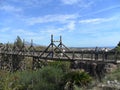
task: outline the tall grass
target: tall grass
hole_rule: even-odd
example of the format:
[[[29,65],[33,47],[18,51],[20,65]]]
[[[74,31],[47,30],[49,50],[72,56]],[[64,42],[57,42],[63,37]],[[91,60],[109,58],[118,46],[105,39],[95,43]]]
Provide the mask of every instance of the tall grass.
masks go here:
[[[63,80],[70,80],[68,79],[72,77],[70,77],[65,79],[64,77],[68,75],[69,76],[68,74],[73,75],[73,76],[76,81],[76,82],[75,82],[77,86],[78,81],[77,83],[77,79],[78,80],[80,81],[81,79],[81,83],[86,83],[85,84],[90,81],[87,81],[87,80],[89,76],[86,76],[88,75],[84,73],[86,72],[79,72],[81,71],[77,72],[78,71],[72,72],[70,74],[70,70],[71,71],[69,67],[70,67],[70,63],[66,62],[50,62],[49,61],[48,66],[46,66],[40,69],[38,69],[34,71],[29,69],[30,70],[19,71],[12,73],[11,73],[4,71],[0,71],[0,90],[64,90],[65,84],[67,82]],[[83,81],[82,78],[82,76],[83,78],[84,76]],[[75,78],[78,77],[78,79]],[[80,84],[82,85],[84,84]],[[72,74],[73,73],[75,74]]]

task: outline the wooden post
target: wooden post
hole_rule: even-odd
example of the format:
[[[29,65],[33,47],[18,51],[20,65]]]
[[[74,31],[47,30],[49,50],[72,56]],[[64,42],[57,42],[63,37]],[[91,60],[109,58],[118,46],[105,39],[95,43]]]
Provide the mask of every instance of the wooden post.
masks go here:
[[[59,46],[60,44],[60,49],[62,49],[62,36],[60,36],[60,43]]]
[[[53,35],[51,35],[51,43],[53,43]]]
[[[93,51],[91,51],[91,60],[93,60]]]
[[[51,41],[52,51],[51,55],[52,53],[52,59],[54,56],[54,46],[53,39],[53,35],[51,35]]]
[[[33,44],[33,40],[31,38],[31,44],[30,48],[32,48],[32,55],[34,55],[34,49]],[[31,51],[30,50],[30,52],[31,52]]]
[[[35,68],[35,57],[33,57],[32,64],[32,70],[36,69]]]
[[[0,69],[2,69],[2,54],[0,52]]]
[[[29,54],[34,55],[35,53],[35,49],[33,45],[33,40],[31,38],[31,44],[29,48],[28,47]]]
[[[83,50],[81,54],[82,59],[83,61]]]
[[[33,40],[31,38],[31,47],[33,47]]]
[[[102,59],[104,62],[105,58],[105,51],[102,51]]]
[[[73,52],[72,58],[74,61],[75,55],[74,50]]]
[[[108,55],[107,51],[108,52],[107,48],[105,48],[105,53],[104,54],[105,58],[104,56],[105,60],[107,60]]]
[[[115,62],[117,62],[118,56],[118,51],[115,51]]]
[[[11,72],[15,71],[13,69],[13,58],[14,58],[12,54],[11,56],[10,65],[11,63],[10,68],[10,72]]]
[[[98,60],[98,47],[96,47],[95,50],[95,60]]]

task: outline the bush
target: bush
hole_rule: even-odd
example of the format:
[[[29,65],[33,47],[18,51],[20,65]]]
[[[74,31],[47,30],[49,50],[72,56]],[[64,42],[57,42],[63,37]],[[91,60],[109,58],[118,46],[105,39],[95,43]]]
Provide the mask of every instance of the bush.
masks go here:
[[[70,64],[69,62],[49,62],[48,66],[44,67],[40,69],[38,69],[35,71],[31,70],[19,71],[12,73],[11,73],[4,71],[0,71],[0,90],[64,90],[64,87],[68,85],[66,84],[69,84],[69,81],[72,85],[73,84],[77,86],[76,88],[83,85],[85,86],[86,85],[90,82],[91,78],[88,74],[88,73],[85,72],[80,70],[72,70],[72,72],[69,68]]]
[[[41,69],[34,71],[31,70],[27,71],[17,72],[19,71],[12,73],[5,73],[4,75],[3,74],[1,75],[0,73],[0,76],[3,78],[0,78],[0,90],[61,90],[59,86],[59,84],[60,84],[63,73],[62,69],[58,68],[53,68],[55,67],[46,66],[48,67],[45,67]],[[4,76],[5,74],[6,74],[8,75]]]
[[[48,65],[53,67],[56,68],[60,68],[64,71],[62,72],[68,72],[70,69],[70,62],[65,61],[67,62],[63,61],[65,62],[59,61],[52,61],[54,62],[49,62]]]
[[[86,86],[90,83],[92,79],[89,75],[89,74],[84,71],[80,70],[73,70],[69,72],[64,76],[64,79],[66,86],[64,87],[68,88],[65,90],[70,90],[68,89],[72,90],[73,90],[74,86],[76,85],[77,86],[82,86],[80,87]],[[72,89],[71,89],[71,88],[72,88]]]

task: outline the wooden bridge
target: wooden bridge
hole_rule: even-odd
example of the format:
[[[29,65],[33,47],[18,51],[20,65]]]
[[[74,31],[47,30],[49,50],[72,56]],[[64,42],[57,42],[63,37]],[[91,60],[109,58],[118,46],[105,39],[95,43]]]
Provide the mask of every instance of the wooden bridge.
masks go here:
[[[60,35],[60,40],[56,41],[53,39],[53,35],[51,35],[51,42],[46,49],[42,50],[36,50],[34,46],[33,45],[33,41],[31,41],[31,43],[30,47],[26,46],[25,45],[25,41],[23,41],[23,44],[21,49],[17,49],[19,48],[15,45],[11,48],[9,45],[9,44],[4,45],[0,46],[0,68],[3,68],[3,66],[7,65],[6,69],[8,67],[12,69],[15,67],[16,67],[17,63],[15,62],[21,62],[17,59],[23,57],[31,57],[33,60],[33,69],[35,66],[37,62],[37,64],[40,63],[42,61],[54,60],[57,61],[71,61],[69,62],[80,61],[90,62],[101,63],[116,63],[116,64],[120,62],[120,52],[119,52],[112,50],[102,49],[104,50],[99,50],[97,47],[93,49],[89,50],[85,49],[87,50],[79,49],[81,50],[73,50],[72,48],[72,50],[65,46],[62,41],[62,37]],[[3,57],[7,57],[7,59],[5,60],[3,60]]]

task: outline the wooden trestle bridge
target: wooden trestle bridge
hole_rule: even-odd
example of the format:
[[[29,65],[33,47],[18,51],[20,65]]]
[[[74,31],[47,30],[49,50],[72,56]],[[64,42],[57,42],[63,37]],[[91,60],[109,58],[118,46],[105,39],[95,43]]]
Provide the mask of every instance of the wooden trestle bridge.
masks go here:
[[[53,40],[53,35],[51,35],[51,42],[45,50],[36,50],[34,46],[33,47],[33,43],[31,40],[31,44],[30,47],[26,47],[24,42],[23,41],[23,45],[21,49],[17,49],[19,48],[15,45],[11,48],[10,48],[9,44],[4,45],[0,46],[0,67],[1,69],[5,67],[5,65],[7,65],[6,69],[8,66],[11,70],[17,66],[17,63],[15,62],[21,62],[17,59],[19,58],[26,57],[30,57],[32,58],[33,68],[35,67],[36,63],[40,63],[42,61],[48,61],[52,60],[59,61],[71,61],[69,62],[80,61],[90,62],[101,63],[119,63],[120,61],[120,52],[119,52],[112,50],[106,51],[105,49],[103,50],[98,50],[98,48],[96,48],[89,50],[85,49],[87,50],[79,49],[81,50],[73,50],[72,48],[72,50],[65,46],[62,41],[62,37],[60,35],[60,40],[56,41]],[[5,60],[1,57],[4,57],[7,56],[7,59]]]

